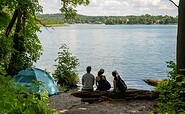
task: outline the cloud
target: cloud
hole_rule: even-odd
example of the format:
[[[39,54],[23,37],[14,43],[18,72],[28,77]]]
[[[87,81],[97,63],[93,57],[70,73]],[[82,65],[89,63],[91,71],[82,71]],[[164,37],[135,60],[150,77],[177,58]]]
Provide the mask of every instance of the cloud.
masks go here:
[[[130,4],[132,4],[132,9],[135,9],[137,12],[137,14],[144,14],[148,13],[146,14],[159,15],[169,15],[176,16],[177,14],[177,9],[171,2],[166,0],[167,1],[163,0],[130,0]],[[177,3],[178,1],[179,0],[174,1]]]
[[[43,13],[50,13],[48,14],[55,13],[59,13],[60,11],[59,10],[61,6],[61,4],[60,0],[39,0],[40,5],[43,7]]]
[[[131,0],[131,3],[135,5],[136,6],[149,7],[155,6],[159,6],[161,1],[162,0]]]
[[[110,15],[114,16],[119,15],[119,16],[132,15],[140,15],[144,14],[159,15],[167,15],[176,16],[177,14],[177,8],[168,0],[90,0],[90,4],[87,6],[81,6],[77,7],[78,13],[80,14],[92,16],[110,16]],[[44,12],[45,13],[59,13],[59,10],[61,6],[60,0],[40,0],[40,4],[43,6]],[[180,0],[174,0],[175,3],[178,4],[178,1]]]

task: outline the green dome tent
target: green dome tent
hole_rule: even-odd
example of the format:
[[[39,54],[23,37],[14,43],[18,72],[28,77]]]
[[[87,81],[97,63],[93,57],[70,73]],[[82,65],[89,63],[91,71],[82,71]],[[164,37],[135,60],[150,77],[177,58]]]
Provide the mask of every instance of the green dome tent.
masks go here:
[[[52,77],[46,72],[40,69],[36,68],[28,68],[24,70],[22,70],[16,75],[11,79],[17,84],[18,84],[22,86],[26,86],[28,87],[26,91],[26,92],[30,93],[34,93],[35,94],[39,91],[43,91],[47,90],[49,96],[56,94],[59,94],[60,92],[57,87]],[[35,82],[35,81],[42,82],[43,84],[43,86],[38,86]]]

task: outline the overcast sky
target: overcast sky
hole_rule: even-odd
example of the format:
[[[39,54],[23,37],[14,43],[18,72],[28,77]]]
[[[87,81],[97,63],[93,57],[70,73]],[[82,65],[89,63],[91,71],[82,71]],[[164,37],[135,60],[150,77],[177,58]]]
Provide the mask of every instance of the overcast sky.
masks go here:
[[[164,15],[177,16],[177,7],[172,4],[169,0],[90,0],[90,4],[87,6],[79,6],[77,9],[79,14],[91,16],[117,16],[136,15],[148,14],[153,15]],[[61,6],[61,4],[60,0],[40,0],[40,4],[43,8],[43,13],[50,13],[48,14],[56,13],[60,13],[59,10]],[[178,5],[179,0],[172,0]]]

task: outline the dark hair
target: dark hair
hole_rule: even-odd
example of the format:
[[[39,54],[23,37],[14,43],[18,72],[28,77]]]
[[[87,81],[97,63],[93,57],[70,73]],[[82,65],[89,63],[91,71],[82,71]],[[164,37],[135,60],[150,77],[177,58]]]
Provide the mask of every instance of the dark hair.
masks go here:
[[[115,80],[120,80],[121,78],[117,71],[115,69],[112,73],[113,76]]]
[[[98,74],[98,76],[101,76],[102,74],[103,73],[99,71]]]
[[[86,70],[89,74],[91,71],[91,66],[88,66],[86,69]]]
[[[104,69],[102,67],[98,72],[98,76],[100,76],[104,73]]]
[[[117,72],[115,71],[113,71],[112,74],[115,78],[117,74]]]

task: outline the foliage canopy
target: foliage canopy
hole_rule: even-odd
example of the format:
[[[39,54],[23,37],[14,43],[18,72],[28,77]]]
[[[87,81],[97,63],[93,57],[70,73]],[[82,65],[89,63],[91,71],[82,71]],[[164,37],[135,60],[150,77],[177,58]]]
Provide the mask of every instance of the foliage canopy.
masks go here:
[[[32,67],[34,61],[35,63],[39,58],[41,54],[42,50],[42,47],[36,33],[40,31],[40,29],[36,22],[38,22],[38,19],[36,15],[41,12],[42,12],[42,6],[39,5],[39,1],[37,0],[1,0],[0,5],[0,38],[1,42],[0,47],[0,65],[2,65],[11,76],[15,75],[17,72],[28,67]],[[61,0],[62,5],[60,11],[64,14],[66,19],[73,18],[76,16],[76,12],[78,12],[74,9],[79,5],[87,5],[89,4],[89,0]]]
[[[166,113],[173,114],[181,113],[185,113],[185,108],[184,110],[185,104],[185,77],[182,75],[176,73],[176,66],[174,62],[172,61],[168,62],[167,61],[169,69],[170,68],[172,68],[172,71],[169,72],[169,79],[167,80],[165,80],[159,83],[156,89],[156,91],[160,93],[159,95],[158,104],[157,112],[162,114]]]

